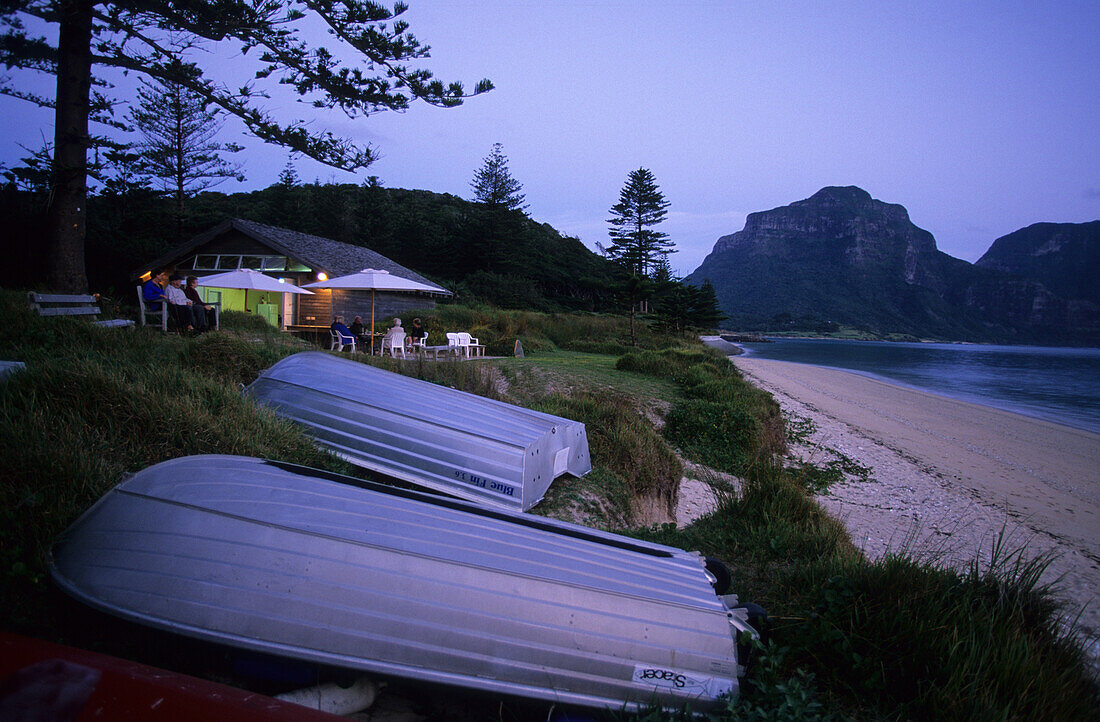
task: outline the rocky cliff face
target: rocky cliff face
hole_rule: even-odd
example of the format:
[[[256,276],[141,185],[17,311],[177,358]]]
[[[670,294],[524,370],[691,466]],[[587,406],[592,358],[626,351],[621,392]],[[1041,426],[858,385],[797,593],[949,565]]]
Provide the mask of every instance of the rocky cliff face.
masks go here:
[[[1100,305],[1100,220],[1088,223],[1072,224],[1037,223],[997,239],[983,256],[975,264],[979,267],[1008,273],[1043,284],[1050,292],[1066,299],[1084,300]]]
[[[979,268],[938,251],[932,234],[913,225],[904,206],[878,201],[857,187],[827,187],[805,200],[764,212],[750,214],[742,231],[720,238],[711,253],[687,280],[698,284],[709,278],[716,289],[720,305],[735,323],[781,315],[857,326],[881,333],[898,332],[923,337],[985,341],[1080,342],[1082,334],[1100,343],[1100,309],[1058,298],[1039,283],[996,270]]]

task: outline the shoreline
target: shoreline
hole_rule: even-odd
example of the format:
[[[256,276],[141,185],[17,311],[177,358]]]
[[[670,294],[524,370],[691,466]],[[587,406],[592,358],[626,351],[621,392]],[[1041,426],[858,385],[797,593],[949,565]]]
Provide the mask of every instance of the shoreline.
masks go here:
[[[1053,407],[1007,396],[988,395],[968,392],[962,389],[939,387],[933,384],[923,384],[919,381],[910,381],[874,371],[839,365],[822,364],[800,359],[788,362],[834,369],[864,376],[888,384],[1009,413],[1028,417],[1068,428],[1100,435],[1100,418],[1094,414],[1088,414],[1074,407]],[[727,353],[760,360],[787,360],[768,358],[765,351],[746,348],[740,344],[732,344],[717,337],[703,337],[704,343]],[[995,348],[1011,348],[1077,351],[1076,347],[1029,346],[1009,346],[1002,344],[989,344]],[[952,345],[980,346],[980,344],[957,343]],[[806,338],[796,340],[831,340]],[[933,342],[940,345],[950,345],[945,343]],[[846,339],[837,342],[848,343]],[[729,347],[737,347],[735,352]]]
[[[1071,619],[1080,612],[1079,622],[1094,661],[1100,657],[1100,434],[924,391],[850,371],[734,355],[731,360],[751,383],[771,393],[789,417],[811,419],[815,428],[806,445],[793,447],[791,453],[811,461],[823,461],[831,448],[872,469],[870,481],[835,485],[819,502],[846,525],[855,544],[874,560],[891,551],[902,551],[962,570],[978,558],[988,561],[990,550],[1003,529],[1009,551],[1027,546],[1027,556],[1054,555],[1043,581],[1058,581],[1056,594],[1068,604],[1064,612]]]

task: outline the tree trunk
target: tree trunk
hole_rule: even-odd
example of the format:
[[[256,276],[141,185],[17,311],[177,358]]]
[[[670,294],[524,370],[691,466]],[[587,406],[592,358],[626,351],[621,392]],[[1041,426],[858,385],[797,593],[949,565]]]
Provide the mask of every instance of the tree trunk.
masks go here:
[[[632,301],[631,306],[630,317],[630,331],[631,347],[637,347],[635,329],[635,316],[634,305]]]
[[[84,248],[86,227],[87,173],[87,153],[90,143],[88,131],[91,72],[92,2],[77,0],[61,4],[59,37],[53,173],[51,196],[47,215],[48,243],[48,281],[51,291],[86,292],[88,287],[85,266]]]

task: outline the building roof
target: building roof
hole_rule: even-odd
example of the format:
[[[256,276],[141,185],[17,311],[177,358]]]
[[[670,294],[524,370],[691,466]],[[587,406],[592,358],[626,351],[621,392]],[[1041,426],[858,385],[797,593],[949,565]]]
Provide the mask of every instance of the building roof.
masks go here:
[[[368,248],[247,220],[234,218],[225,221],[168,252],[159,258],[137,270],[133,276],[138,277],[153,269],[169,265],[181,259],[220,235],[235,229],[278,252],[302,263],[317,271],[324,271],[330,278],[354,273],[369,268],[385,270],[393,275],[430,285],[438,289],[439,293],[450,295],[450,292],[415,272]]]

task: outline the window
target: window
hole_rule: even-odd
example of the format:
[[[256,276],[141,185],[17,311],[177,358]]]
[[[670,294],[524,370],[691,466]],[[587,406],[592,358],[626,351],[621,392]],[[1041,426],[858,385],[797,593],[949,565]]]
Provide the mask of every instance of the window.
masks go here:
[[[235,270],[239,268],[261,271],[310,272],[311,268],[291,260],[284,256],[221,254],[198,254],[189,261],[180,265],[184,268],[192,268],[196,270],[218,270],[222,271]]]

